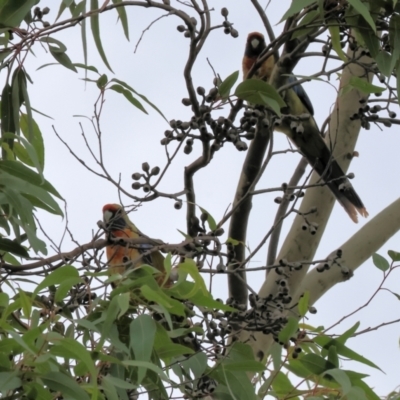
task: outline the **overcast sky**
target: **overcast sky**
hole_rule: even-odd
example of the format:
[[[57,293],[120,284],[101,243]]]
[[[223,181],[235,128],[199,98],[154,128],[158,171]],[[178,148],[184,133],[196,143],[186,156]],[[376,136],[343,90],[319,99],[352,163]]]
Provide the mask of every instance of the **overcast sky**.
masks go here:
[[[77,74],[58,65],[36,70],[39,66],[54,61],[38,43],[34,49],[36,57],[29,55],[25,65],[34,83],[29,87],[32,106],[51,116],[54,121],[35,115],[44,136],[46,149],[45,176],[66,199],[69,226],[77,242],[84,243],[90,241],[93,231],[97,230],[96,222],[102,218],[101,210],[104,203],[119,202],[117,189],[108,182],[95,176],[78,163],[54,134],[52,126],[87,164],[98,170],[82,140],[80,122],[96,153],[96,137],[89,121],[74,115],[92,117],[94,104],[99,92],[94,84],[85,83],[83,69]],[[93,46],[89,29],[89,64],[97,67],[100,72],[124,81],[146,96],[159,107],[168,119],[190,120],[190,109],[181,105],[181,99],[187,96],[182,76],[189,42],[175,27],[181,23],[174,15],[161,19],[144,36],[136,52],[135,48],[142,31],[162,12],[141,8],[129,8],[130,43],[126,41],[115,11],[102,14],[100,19],[103,45],[115,75],[108,71]],[[115,180],[121,174],[122,185],[130,192],[131,174],[141,170],[141,165],[145,160],[152,166],[162,167],[166,164],[165,150],[159,143],[168,126],[162,118],[148,106],[149,115],[142,114],[116,92],[108,92],[101,120],[105,165]],[[398,173],[398,154],[400,142],[398,127],[381,131],[375,127],[368,131],[362,130],[356,149],[360,154],[348,169],[356,175],[353,184],[367,208],[371,218],[399,196]],[[229,19],[240,33],[237,40],[219,30],[212,32],[197,61],[193,76],[195,86],[212,87],[213,73],[206,59],[223,78],[240,68],[247,33],[254,31],[266,32],[250,1],[229,1],[211,0],[213,24],[222,24],[221,7],[229,7]],[[219,220],[231,203],[245,154],[226,144],[209,166],[195,176],[197,202]],[[367,381],[381,395],[387,394],[399,384],[399,325],[392,325],[349,341],[348,345],[381,367],[385,373],[358,365],[347,368],[372,375]],[[319,312],[309,320],[309,324],[329,326],[367,301],[379,285],[382,275],[369,260],[358,270],[350,281],[337,286],[315,305]],[[172,200],[160,199],[154,202],[146,203],[131,217],[141,230],[150,236],[174,243],[182,240],[178,229],[186,231],[185,206],[179,211],[174,209]],[[400,317],[398,300],[388,292],[382,292],[367,308],[331,331],[340,334],[360,320],[362,330]],[[353,223],[340,205],[336,205],[316,258],[323,258],[343,243],[367,221],[362,218],[358,225]],[[255,197],[249,225],[248,246],[253,249],[272,225],[277,206],[273,201],[277,193]],[[305,87],[313,103],[318,124],[323,123],[335,101],[337,82],[334,74],[329,85],[321,82],[306,83]],[[298,153],[276,156],[258,185],[258,189],[276,186],[288,181],[299,158]],[[183,168],[200,155],[200,146],[196,142],[190,155],[179,154],[158,189],[165,192],[182,191]],[[58,33],[56,37],[67,46],[71,61],[84,63],[79,26]],[[287,0],[272,0],[267,13],[277,36],[284,27],[278,22],[291,2]],[[65,220],[41,213],[46,232],[57,241],[61,239]],[[297,66],[296,74],[311,74],[320,69],[322,58],[306,58]],[[214,297],[227,298],[226,278],[219,276],[213,282]],[[378,252],[386,257],[388,249],[400,251],[400,236],[396,235]],[[248,282],[258,291],[265,273],[249,273]],[[400,294],[399,274],[396,270],[385,286]],[[42,1],[38,5],[52,9],[47,20],[53,21],[57,12],[54,0]],[[251,266],[265,265],[266,251],[264,247],[252,260]],[[288,142],[282,134],[275,133],[275,149],[288,148]],[[63,244],[64,251],[74,248],[72,242],[66,238]],[[290,220],[285,220],[283,238],[290,225]],[[61,19],[70,18],[66,10]],[[125,204],[131,204],[128,198],[123,198]],[[183,6],[172,0],[172,5]]]

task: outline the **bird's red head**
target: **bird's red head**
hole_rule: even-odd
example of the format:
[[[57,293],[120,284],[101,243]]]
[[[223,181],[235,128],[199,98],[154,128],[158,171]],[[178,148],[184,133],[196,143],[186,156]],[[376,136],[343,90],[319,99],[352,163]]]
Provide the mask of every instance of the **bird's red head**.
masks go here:
[[[246,44],[245,52],[245,56],[252,59],[257,59],[258,57],[266,47],[266,45],[264,35],[258,32],[251,32],[253,33],[249,33]]]

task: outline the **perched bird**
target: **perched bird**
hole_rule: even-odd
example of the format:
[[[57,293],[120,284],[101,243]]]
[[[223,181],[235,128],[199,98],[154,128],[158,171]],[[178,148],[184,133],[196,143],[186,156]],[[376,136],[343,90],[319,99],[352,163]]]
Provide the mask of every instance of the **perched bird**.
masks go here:
[[[123,274],[127,268],[137,267],[144,264],[148,264],[154,267],[160,271],[160,275],[156,279],[160,287],[163,283],[165,287],[171,286],[173,282],[169,277],[165,282],[164,256],[158,251],[153,251],[149,254],[143,255],[143,253],[148,252],[153,246],[150,244],[145,244],[135,245],[127,243],[118,243],[118,238],[125,239],[133,239],[143,236],[136,226],[131,222],[122,206],[118,204],[106,204],[103,208],[103,219],[110,243],[106,248],[106,252],[110,275],[118,273]],[[200,345],[195,336],[190,330],[191,325],[185,317],[174,315],[171,318],[173,323],[174,329],[183,328],[182,336],[174,338],[173,342],[179,343],[195,351],[200,350]],[[154,319],[161,324],[167,331],[169,327],[163,315],[157,312],[153,312]],[[112,286],[116,286],[115,281]],[[188,351],[189,354],[193,353]]]
[[[157,280],[159,284],[163,283],[165,275],[164,262],[164,256],[158,251],[154,251],[148,254],[142,255],[152,248],[151,244],[146,244],[134,245],[127,243],[122,244],[110,239],[131,239],[138,238],[142,235],[135,225],[131,222],[122,206],[115,204],[106,204],[103,208],[103,217],[108,237],[111,243],[106,247],[106,253],[110,275],[117,274],[123,274],[127,268],[137,267],[144,264],[148,264],[159,270],[161,274]]]
[[[330,150],[321,136],[319,129],[313,117],[314,111],[310,100],[302,86],[298,84],[286,90],[283,96],[285,101],[288,106],[288,114],[295,115],[310,114],[309,119],[301,124],[296,123],[292,120],[283,118],[281,124],[274,128],[286,134],[299,150],[309,163],[313,167],[326,183],[338,201],[344,208],[354,222],[357,222],[358,213],[367,218],[368,213],[363,203],[351,184],[337,161],[334,159]],[[245,80],[250,70],[266,47],[264,36],[258,32],[252,32],[248,36],[242,65],[244,78]],[[255,73],[253,77],[268,81],[275,66],[274,57],[270,55],[262,64]],[[298,80],[292,76],[288,76],[286,83],[294,83]]]

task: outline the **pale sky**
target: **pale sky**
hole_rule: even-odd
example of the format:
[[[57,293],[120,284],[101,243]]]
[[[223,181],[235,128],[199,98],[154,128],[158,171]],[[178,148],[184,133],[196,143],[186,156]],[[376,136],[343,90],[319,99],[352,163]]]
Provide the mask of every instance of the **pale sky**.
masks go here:
[[[46,152],[45,176],[66,199],[69,226],[77,242],[86,244],[97,229],[96,222],[102,218],[101,209],[104,204],[119,202],[116,188],[108,182],[93,175],[74,159],[53,132],[52,125],[62,137],[88,165],[97,168],[82,140],[80,122],[97,153],[95,135],[88,120],[73,115],[91,116],[99,92],[95,84],[85,83],[83,69],[76,74],[59,65],[36,70],[40,66],[54,61],[38,43],[34,49],[36,57],[29,54],[25,65],[34,83],[29,88],[32,107],[51,116],[54,120],[35,115],[44,137]],[[89,64],[97,67],[100,72],[124,81],[157,105],[168,119],[190,120],[190,108],[181,105],[181,99],[187,96],[182,76],[189,42],[175,27],[181,23],[174,15],[161,19],[144,36],[136,52],[134,50],[141,33],[162,12],[132,7],[128,10],[131,42],[126,42],[115,11],[102,14],[100,20],[103,46],[115,75],[111,73],[101,61],[93,44],[88,28]],[[105,165],[116,181],[120,173],[122,185],[129,191],[132,183],[131,174],[140,170],[143,162],[162,168],[166,163],[165,150],[159,143],[169,125],[146,104],[149,115],[145,115],[130,104],[119,94],[109,91],[106,97],[101,123]],[[397,198],[400,191],[397,181],[399,138],[397,126],[381,131],[375,126],[369,131],[362,130],[356,149],[360,154],[348,169],[357,176],[352,182],[367,208],[371,218]],[[230,21],[239,32],[237,40],[219,30],[213,31],[198,58],[193,75],[195,87],[203,86],[208,90],[212,87],[213,73],[207,62],[207,58],[223,79],[240,68],[247,33],[254,31],[266,32],[250,1],[229,1],[211,0],[213,24],[222,24],[221,7],[228,7]],[[385,373],[358,364],[344,367],[369,374],[368,382],[380,395],[386,395],[399,384],[399,325],[392,325],[350,340],[347,345],[380,366]],[[210,166],[196,174],[195,181],[198,204],[209,211],[216,220],[220,219],[232,201],[245,153],[237,151],[233,146],[226,145],[215,156]],[[349,282],[338,285],[316,304],[318,313],[310,318],[309,324],[329,326],[367,301],[380,284],[382,273],[368,260]],[[130,216],[137,226],[148,235],[170,243],[183,240],[177,229],[186,231],[185,208],[174,210],[174,200],[159,199],[154,202],[143,204],[139,211]],[[362,330],[400,317],[398,301],[390,292],[381,292],[368,307],[334,329],[331,333],[341,334],[358,320]],[[358,225],[353,223],[340,205],[336,205],[316,257],[323,258],[343,243],[367,221],[362,219]],[[254,248],[272,225],[277,207],[273,201],[277,193],[255,197],[251,215],[247,240],[250,248]],[[320,82],[307,83],[305,87],[313,103],[317,122],[321,125],[335,101],[337,82],[333,74],[329,85]],[[276,186],[288,181],[299,158],[298,154],[276,156],[259,184],[258,189]],[[201,147],[196,142],[190,155],[180,154],[175,160],[158,190],[166,192],[182,191],[183,168],[199,156]],[[79,26],[58,33],[55,37],[63,42],[72,61],[84,63]],[[277,36],[284,27],[278,22],[291,2],[287,0],[272,0],[267,13]],[[40,212],[46,232],[57,241],[61,239],[65,220]],[[319,70],[323,58],[305,58],[294,72],[300,75],[311,74]],[[219,276],[213,280],[213,295],[224,299],[228,296],[225,276]],[[396,234],[378,253],[385,256],[389,249],[400,251],[400,235]],[[400,294],[399,274],[397,269],[384,286]],[[264,272],[248,273],[248,281],[257,291],[261,285]],[[52,9],[47,20],[53,21],[57,12],[54,0],[42,0],[39,5]],[[266,251],[264,247],[251,262],[251,266],[265,265]],[[274,133],[275,149],[287,147],[287,140],[281,133]],[[67,238],[61,246],[65,252],[75,247]],[[283,229],[283,239],[291,221],[286,219]],[[61,19],[69,18],[69,12],[65,11]],[[143,191],[131,191],[135,195],[143,195]],[[123,198],[125,204],[131,204],[128,198]],[[172,5],[179,5],[177,1],[171,0]],[[88,78],[97,79],[93,73]],[[393,108],[399,114],[398,107]]]

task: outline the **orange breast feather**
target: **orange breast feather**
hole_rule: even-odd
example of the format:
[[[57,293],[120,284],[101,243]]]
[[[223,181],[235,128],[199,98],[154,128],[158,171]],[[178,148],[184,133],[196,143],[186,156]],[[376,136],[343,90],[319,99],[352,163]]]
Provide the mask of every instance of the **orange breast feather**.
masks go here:
[[[125,268],[130,267],[129,261],[137,260],[137,263],[134,264],[139,266],[142,262],[140,258],[140,254],[138,250],[129,246],[128,244],[124,245],[113,244],[106,247],[106,253],[108,261],[109,271],[110,275],[113,274],[118,273],[122,274],[127,269]],[[136,233],[129,229],[124,230],[120,230],[112,231],[112,236],[115,238],[122,238],[126,239],[138,237]]]

